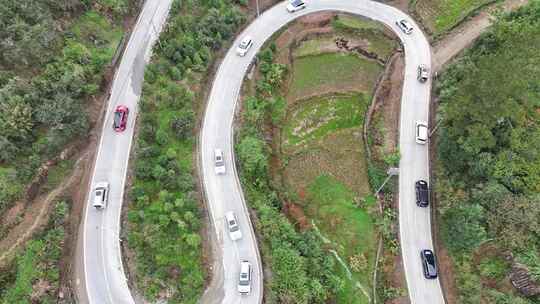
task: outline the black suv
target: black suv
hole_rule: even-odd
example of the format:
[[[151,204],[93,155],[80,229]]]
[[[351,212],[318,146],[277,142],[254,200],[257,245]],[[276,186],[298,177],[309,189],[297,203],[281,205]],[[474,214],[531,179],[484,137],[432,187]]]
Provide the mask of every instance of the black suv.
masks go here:
[[[436,262],[434,254],[431,250],[427,249],[423,249],[420,254],[421,256],[423,269],[425,278],[428,279],[433,279],[437,278],[437,269]]]
[[[429,204],[429,191],[428,184],[426,181],[422,180],[418,180],[415,184],[416,194],[416,204],[421,207],[427,207]]]

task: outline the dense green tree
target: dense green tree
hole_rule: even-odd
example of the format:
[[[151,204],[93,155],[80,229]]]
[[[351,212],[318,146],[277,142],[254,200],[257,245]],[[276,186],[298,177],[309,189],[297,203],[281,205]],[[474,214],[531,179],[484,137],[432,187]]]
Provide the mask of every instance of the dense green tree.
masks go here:
[[[452,251],[459,252],[473,248],[475,248],[485,240],[487,239],[487,234],[483,224],[485,220],[485,216],[483,208],[479,204],[474,204],[469,206],[461,206],[450,209],[443,216],[444,225],[443,232],[443,237]]]
[[[496,205],[491,208],[488,214],[488,220],[490,233],[495,237],[497,237],[503,246],[510,249],[517,250],[524,248],[531,244],[540,244],[540,196],[530,197],[508,195]]]
[[[245,136],[238,144],[236,149],[239,157],[243,164],[242,168],[250,179],[255,180],[261,179],[266,177],[267,171],[267,166],[268,159],[265,153],[265,145],[263,141],[256,137],[250,136]]]

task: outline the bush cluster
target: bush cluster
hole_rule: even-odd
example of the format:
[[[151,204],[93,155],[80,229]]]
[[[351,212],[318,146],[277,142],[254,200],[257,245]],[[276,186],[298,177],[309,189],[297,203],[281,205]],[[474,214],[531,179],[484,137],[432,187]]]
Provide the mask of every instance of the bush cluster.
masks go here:
[[[458,281],[462,303],[476,303],[480,297],[503,303],[510,301],[493,290],[482,293],[482,285],[475,266],[471,265],[471,254],[485,242],[491,240],[502,250],[511,252],[531,270],[533,278],[540,262],[538,258],[532,258],[540,249],[540,156],[540,115],[538,109],[540,74],[536,71],[540,61],[540,54],[534,50],[540,47],[540,2],[534,1],[529,5],[509,14],[499,16],[492,29],[482,36],[473,47],[443,75],[439,90],[441,103],[439,114],[442,120],[438,143],[439,158],[444,168],[436,187],[440,200],[440,210],[442,221],[442,236],[456,260],[461,277]]]
[[[167,25],[160,37],[151,63],[147,66],[139,113],[140,128],[136,144],[134,169],[135,181],[130,193],[132,203],[128,212],[129,227],[128,238],[129,247],[134,251],[137,271],[136,281],[147,299],[154,300],[164,298],[170,303],[196,303],[201,295],[205,280],[202,257],[200,232],[202,214],[199,206],[193,174],[194,135],[196,100],[195,94],[185,84],[190,82],[189,76],[205,72],[213,54],[244,20],[240,12],[228,1],[174,1]]]
[[[58,202],[55,206],[54,211],[46,230],[38,235],[27,243],[24,250],[16,259],[16,264],[11,271],[6,272],[0,276],[0,283],[2,287],[0,290],[0,303],[4,304],[13,303],[23,304],[38,303],[57,303],[60,280],[60,271],[59,267],[65,235],[64,222],[69,210],[68,204],[64,202]]]
[[[14,173],[0,174],[0,212],[21,193],[22,186],[29,181],[42,161],[58,153],[71,140],[87,133],[89,125],[86,100],[97,94],[106,65],[110,63],[115,46],[111,32],[117,31],[114,24],[100,13],[92,10],[95,1],[3,1],[0,7],[0,25],[3,29],[0,34],[0,165],[17,169]],[[114,0],[100,6],[104,8],[121,3],[128,7],[128,0]]]

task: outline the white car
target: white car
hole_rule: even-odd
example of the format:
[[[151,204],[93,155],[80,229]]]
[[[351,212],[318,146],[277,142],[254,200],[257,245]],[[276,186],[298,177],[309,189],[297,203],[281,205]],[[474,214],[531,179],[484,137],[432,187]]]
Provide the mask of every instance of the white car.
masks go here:
[[[215,173],[219,175],[221,174],[225,174],[226,170],[224,162],[223,154],[222,150],[218,149],[215,149],[214,157],[215,163]]]
[[[291,0],[287,6],[287,11],[291,13],[293,13],[295,12],[306,8],[306,3],[301,0]]]
[[[240,43],[237,48],[237,54],[242,57],[247,53],[252,46],[253,45],[253,41],[250,36],[245,36]]]
[[[93,198],[92,202],[93,206],[94,207],[99,210],[103,209],[106,207],[108,199],[109,191],[109,183],[107,182],[100,182],[96,184],[96,185],[93,192]]]
[[[241,261],[240,266],[240,270],[238,286],[238,292],[242,295],[248,295],[251,291],[251,283],[252,271],[252,267],[250,262],[243,260],[245,261]]]
[[[404,19],[403,19],[399,21],[396,21],[396,25],[406,34],[411,34],[413,30],[413,28],[410,22]]]
[[[242,233],[239,228],[238,222],[234,212],[230,211],[225,213],[225,220],[226,220],[229,233],[229,235],[232,241],[236,241],[242,238]]]
[[[416,121],[415,124],[415,135],[416,143],[420,144],[424,144],[427,142],[428,138],[428,126],[427,122],[423,121]]]
[[[423,83],[427,81],[429,77],[429,70],[427,66],[423,64],[419,65],[418,68],[417,77],[418,81],[419,81]]]

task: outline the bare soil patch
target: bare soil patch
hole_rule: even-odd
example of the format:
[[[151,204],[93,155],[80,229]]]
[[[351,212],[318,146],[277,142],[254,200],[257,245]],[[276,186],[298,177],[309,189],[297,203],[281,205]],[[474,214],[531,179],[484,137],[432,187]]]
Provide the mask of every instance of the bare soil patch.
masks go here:
[[[375,102],[372,116],[368,132],[372,135],[373,144],[371,151],[377,159],[381,159],[382,154],[387,154],[393,152],[397,147],[398,142],[400,110],[402,93],[402,89],[404,73],[404,58],[402,53],[391,59],[387,68],[387,73],[383,75],[378,88],[374,97]]]

